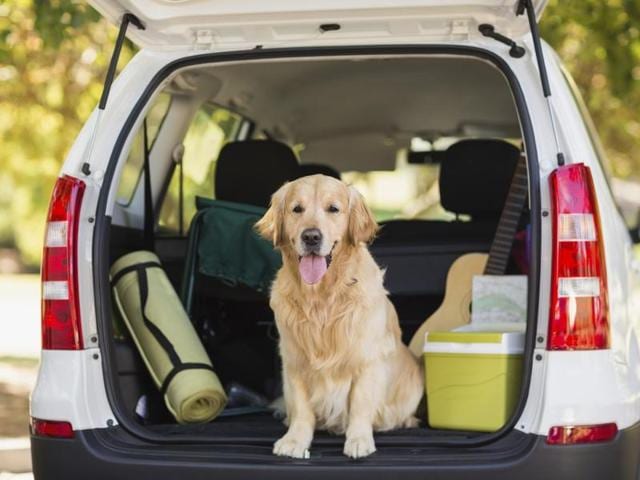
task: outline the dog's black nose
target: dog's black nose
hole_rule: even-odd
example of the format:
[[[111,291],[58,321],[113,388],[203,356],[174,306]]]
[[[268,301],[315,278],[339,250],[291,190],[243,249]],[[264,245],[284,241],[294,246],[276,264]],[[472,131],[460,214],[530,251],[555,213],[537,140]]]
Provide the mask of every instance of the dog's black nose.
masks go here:
[[[301,235],[301,238],[306,247],[318,247],[322,239],[322,234],[320,230],[316,228],[310,228],[304,230]]]

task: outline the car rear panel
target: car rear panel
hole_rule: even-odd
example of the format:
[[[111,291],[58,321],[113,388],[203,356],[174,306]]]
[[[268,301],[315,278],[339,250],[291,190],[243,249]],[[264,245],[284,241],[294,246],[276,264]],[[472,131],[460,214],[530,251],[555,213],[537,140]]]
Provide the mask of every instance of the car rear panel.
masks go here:
[[[632,383],[620,378],[636,376],[618,362],[597,357],[611,352],[547,352],[542,344],[537,346],[527,407],[514,428],[545,435],[549,427],[561,424],[570,415],[581,424],[615,420],[622,429],[614,441],[594,445],[548,446],[543,436],[513,431],[490,445],[465,450],[412,446],[386,447],[369,459],[350,461],[335,447],[314,447],[312,459],[299,461],[273,457],[269,446],[158,445],[129,437],[121,427],[102,428],[115,423],[113,397],[103,378],[103,359],[107,338],[100,338],[101,349],[93,341],[99,323],[108,317],[108,309],[96,295],[108,282],[92,284],[92,279],[100,264],[92,253],[101,251],[107,238],[92,238],[94,232],[112,212],[113,202],[108,197],[111,179],[122,167],[112,149],[115,141],[126,143],[126,133],[119,130],[133,128],[141,121],[129,112],[142,92],[168,57],[160,61],[150,52],[137,57],[138,67],[154,67],[145,75],[138,68],[113,89],[111,109],[105,111],[91,160],[94,174],[86,180],[84,227],[80,229],[79,274],[86,351],[44,351],[39,381],[32,402],[32,416],[45,419],[70,421],[76,431],[73,439],[32,438],[34,471],[37,478],[85,478],[90,471],[92,478],[301,478],[325,478],[329,475],[357,478],[389,477],[454,479],[477,478],[636,478],[640,440],[640,427],[637,423],[637,396],[631,396],[625,387]],[[549,138],[540,96],[531,65],[516,62],[511,65],[525,95],[537,138]],[[551,147],[542,142],[535,145],[541,160],[543,208],[547,207],[545,197],[546,173],[550,172]],[[542,264],[540,307],[542,316],[547,315],[548,269]],[[65,166],[65,173],[78,176],[83,155],[77,148]],[[549,224],[543,222],[541,249],[548,253]],[[594,391],[602,401],[597,402],[577,386]],[[104,204],[98,206],[98,218],[92,217],[99,195]],[[546,321],[541,321],[539,334],[546,335]],[[573,378],[567,375],[567,364],[577,372]],[[241,59],[241,55],[228,54],[228,60]],[[91,132],[87,131],[79,142],[87,141]],[[607,412],[614,412],[615,418],[604,417]],[[394,47],[391,52],[398,52],[405,47]],[[414,53],[420,53],[420,47],[413,46]],[[290,57],[296,52],[281,52]]]

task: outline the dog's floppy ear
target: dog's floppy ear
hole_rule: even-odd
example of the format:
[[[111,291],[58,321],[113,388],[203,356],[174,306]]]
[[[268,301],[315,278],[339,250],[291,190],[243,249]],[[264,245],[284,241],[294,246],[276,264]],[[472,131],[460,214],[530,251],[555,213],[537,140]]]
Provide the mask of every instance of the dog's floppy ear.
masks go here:
[[[361,194],[353,186],[349,186],[349,209],[348,238],[349,242],[353,245],[357,245],[362,242],[368,243],[373,240],[378,230],[378,226],[372,213]]]
[[[284,204],[287,190],[290,184],[287,182],[282,186],[272,195],[269,209],[264,215],[255,225],[257,232],[264,238],[272,242],[274,246],[280,246],[283,240],[284,218]]]

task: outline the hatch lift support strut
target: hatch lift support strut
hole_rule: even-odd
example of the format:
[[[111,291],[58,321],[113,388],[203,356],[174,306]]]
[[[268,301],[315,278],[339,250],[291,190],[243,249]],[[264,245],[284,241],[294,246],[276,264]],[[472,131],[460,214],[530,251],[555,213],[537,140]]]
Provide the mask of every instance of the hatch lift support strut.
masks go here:
[[[134,15],[130,13],[125,13],[122,20],[111,58],[104,84],[103,92],[102,93],[99,104],[99,109],[104,110],[107,102],[111,87],[115,77],[118,62],[126,35],[127,29],[130,23],[137,27],[139,29],[144,31],[145,27],[141,21]]]
[[[130,23],[142,30],[146,29],[143,23],[134,15],[126,12],[123,16],[119,31],[111,58],[98,107],[98,118],[96,121],[96,127],[92,136],[90,145],[88,159],[93,151],[93,146],[95,138],[95,133],[100,122],[100,118],[102,113],[105,109],[113,81],[115,77],[118,62],[126,35],[127,29]],[[89,162],[84,162],[81,167],[81,172],[86,176],[91,175],[91,168]]]
[[[535,54],[538,66],[542,89],[547,105],[554,137],[557,154],[557,163],[560,167],[565,164],[564,154],[561,151],[558,137],[557,128],[550,100],[551,92],[545,63],[543,53],[538,25],[536,19],[535,10],[531,0],[519,0],[516,11],[517,16],[526,13],[528,20],[532,37]]]

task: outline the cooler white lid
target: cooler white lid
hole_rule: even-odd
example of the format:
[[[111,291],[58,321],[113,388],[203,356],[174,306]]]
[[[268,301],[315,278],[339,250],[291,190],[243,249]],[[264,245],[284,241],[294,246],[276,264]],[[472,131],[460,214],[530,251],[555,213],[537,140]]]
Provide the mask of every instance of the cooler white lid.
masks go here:
[[[505,355],[522,354],[524,351],[524,344],[525,336],[524,332],[513,331],[509,332],[499,331],[478,331],[472,328],[467,329],[447,332],[427,332],[425,338],[424,353],[431,353],[477,354],[501,354]]]

